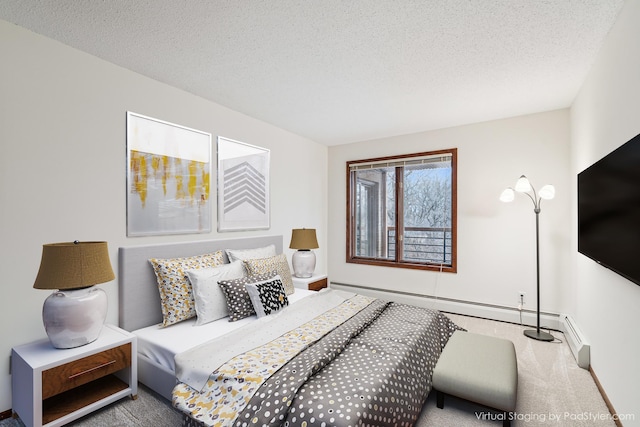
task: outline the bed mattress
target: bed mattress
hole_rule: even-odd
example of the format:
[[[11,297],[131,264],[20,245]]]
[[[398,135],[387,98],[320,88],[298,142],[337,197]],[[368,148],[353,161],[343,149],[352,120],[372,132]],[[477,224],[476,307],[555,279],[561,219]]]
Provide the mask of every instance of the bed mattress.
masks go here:
[[[159,324],[132,331],[137,337],[138,353],[165,368],[171,372],[175,372],[175,356],[180,353],[193,348],[207,341],[220,337],[255,321],[258,318],[254,315],[235,322],[229,322],[227,317],[204,325],[196,326],[196,319],[194,318],[164,328]],[[294,304],[304,298],[317,292],[296,288],[294,293],[288,296],[290,304]]]

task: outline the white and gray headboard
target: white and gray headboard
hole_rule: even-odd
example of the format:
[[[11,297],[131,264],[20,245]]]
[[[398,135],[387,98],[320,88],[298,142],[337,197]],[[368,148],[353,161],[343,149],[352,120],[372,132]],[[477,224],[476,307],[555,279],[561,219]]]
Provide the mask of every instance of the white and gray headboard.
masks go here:
[[[152,258],[169,258],[193,256],[228,249],[243,249],[260,247],[275,244],[277,254],[283,252],[283,235],[230,239],[186,242],[124,247],[120,247],[118,255],[119,311],[119,326],[124,329],[130,331],[163,322],[159,292],[154,271],[148,260]],[[228,261],[225,254],[225,261]]]

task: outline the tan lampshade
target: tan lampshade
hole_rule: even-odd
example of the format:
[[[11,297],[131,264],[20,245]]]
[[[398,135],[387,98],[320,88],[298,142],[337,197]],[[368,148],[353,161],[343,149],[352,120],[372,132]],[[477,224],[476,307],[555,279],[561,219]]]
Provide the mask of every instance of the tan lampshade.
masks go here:
[[[319,248],[316,235],[316,229],[304,229],[292,229],[292,235],[291,240],[289,248],[294,249],[314,249]]]
[[[43,245],[43,249],[40,267],[33,287],[37,289],[72,289],[83,288],[113,280],[115,276],[110,261],[107,244],[106,242],[80,242],[76,241]]]

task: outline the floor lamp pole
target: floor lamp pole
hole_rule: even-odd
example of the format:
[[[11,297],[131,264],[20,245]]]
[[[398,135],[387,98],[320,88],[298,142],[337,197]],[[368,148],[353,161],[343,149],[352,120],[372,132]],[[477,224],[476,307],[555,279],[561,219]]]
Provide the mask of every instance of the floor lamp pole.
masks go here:
[[[541,331],[540,326],[540,267],[539,244],[539,218],[540,208],[536,207],[534,210],[536,217],[536,263],[537,285],[537,326],[536,330],[525,330],[524,335],[530,338],[542,341],[553,341],[555,338],[551,334]]]

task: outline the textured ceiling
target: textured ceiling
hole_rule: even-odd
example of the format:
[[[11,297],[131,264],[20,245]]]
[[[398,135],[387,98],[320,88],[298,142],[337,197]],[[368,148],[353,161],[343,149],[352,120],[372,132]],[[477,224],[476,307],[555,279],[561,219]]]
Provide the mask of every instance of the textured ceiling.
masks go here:
[[[569,107],[623,4],[623,0],[189,0],[116,0],[0,0],[0,18],[137,72],[316,141],[332,145],[410,133]]]

